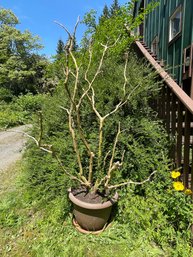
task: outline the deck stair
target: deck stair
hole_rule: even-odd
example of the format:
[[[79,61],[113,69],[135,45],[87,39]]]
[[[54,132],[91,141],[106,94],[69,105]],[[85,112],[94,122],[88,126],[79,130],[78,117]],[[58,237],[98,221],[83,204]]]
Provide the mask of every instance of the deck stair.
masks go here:
[[[158,117],[162,119],[166,129],[168,133],[173,139],[174,143],[171,152],[171,158],[172,158],[176,168],[182,168],[183,174],[183,182],[186,188],[190,188],[193,192],[193,162],[192,164],[193,156],[193,101],[182,89],[166,70],[164,70],[164,66],[162,62],[160,62],[155,54],[147,47],[145,43],[140,41],[135,41],[134,49],[139,58],[143,58],[144,59],[151,64],[153,68],[157,71],[158,78],[163,81],[163,86],[161,90],[157,99],[152,99],[152,105],[155,110],[158,114]]]

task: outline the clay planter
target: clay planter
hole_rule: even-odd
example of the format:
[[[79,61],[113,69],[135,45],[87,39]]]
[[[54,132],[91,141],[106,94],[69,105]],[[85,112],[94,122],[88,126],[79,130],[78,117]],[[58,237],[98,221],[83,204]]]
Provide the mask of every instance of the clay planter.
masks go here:
[[[88,203],[78,199],[77,199],[76,195],[75,197],[70,189],[69,191],[69,197],[73,204],[74,208],[73,212],[76,222],[82,228],[87,231],[99,231],[103,229],[106,225],[111,213],[112,205],[116,202],[118,198],[118,194],[116,193],[114,197],[107,201],[102,203]]]

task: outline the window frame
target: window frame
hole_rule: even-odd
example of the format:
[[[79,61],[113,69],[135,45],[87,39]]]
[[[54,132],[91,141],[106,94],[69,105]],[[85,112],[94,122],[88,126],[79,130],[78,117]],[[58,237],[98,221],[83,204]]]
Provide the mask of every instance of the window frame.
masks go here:
[[[171,16],[169,18],[169,43],[176,39],[181,34],[182,30],[182,13],[183,15],[182,10],[182,5],[180,4],[175,10]],[[179,31],[174,35],[176,36],[172,36],[172,31],[171,33],[172,25],[172,21],[175,17],[178,12],[180,12],[180,20]]]

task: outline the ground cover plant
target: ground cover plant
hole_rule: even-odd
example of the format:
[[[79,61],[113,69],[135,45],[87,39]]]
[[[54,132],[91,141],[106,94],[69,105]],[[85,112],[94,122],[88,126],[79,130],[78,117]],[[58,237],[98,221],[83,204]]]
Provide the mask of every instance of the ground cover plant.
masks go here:
[[[0,201],[0,253],[4,256],[92,256],[99,256],[103,257],[113,255],[118,257],[129,256],[168,256],[185,257],[191,256],[191,240],[190,227],[192,223],[192,205],[191,198],[182,191],[178,191],[174,189],[170,161],[168,157],[169,141],[160,121],[156,120],[156,115],[147,103],[157,94],[161,85],[155,81],[156,75],[152,69],[138,60],[131,49],[127,50],[127,59],[128,68],[126,73],[128,84],[134,88],[138,85],[143,86],[143,90],[137,92],[124,107],[108,122],[104,132],[108,135],[104,145],[110,144],[114,146],[114,139],[117,134],[117,122],[121,120],[125,133],[120,136],[115,159],[119,161],[124,149],[128,150],[124,157],[124,163],[121,170],[113,174],[113,178],[116,184],[125,179],[140,181],[148,177],[152,171],[157,170],[156,177],[141,186],[133,185],[119,189],[120,199],[115,207],[109,227],[101,234],[97,236],[81,234],[75,230],[72,224],[71,206],[67,198],[67,189],[73,184],[63,170],[67,165],[72,172],[78,170],[78,166],[74,153],[71,137],[68,131],[68,115],[60,106],[64,107],[68,100],[68,97],[64,90],[64,77],[60,74],[60,82],[52,96],[48,95],[44,101],[40,115],[35,118],[32,135],[41,139],[41,146],[49,150],[53,149],[61,161],[59,166],[57,159],[45,152],[41,151],[34,145],[33,141],[29,141],[22,165],[17,167],[18,177],[17,187],[14,191],[5,192]],[[124,83],[123,71],[125,66],[125,50],[121,44],[104,59],[102,71],[96,81],[97,105],[105,112],[114,104],[119,103],[120,85]],[[97,145],[96,137],[98,130],[96,119],[86,103],[81,117],[84,122],[83,129],[88,131],[89,138],[93,145]],[[95,56],[91,71],[91,76],[95,73],[102,51],[97,43],[97,34],[101,40],[105,37],[98,27],[95,36],[94,47],[99,50]],[[124,31],[121,43],[125,43],[127,30]],[[105,27],[109,29],[104,20],[101,25],[106,33]],[[78,59],[81,55],[79,51],[74,53]],[[86,56],[86,64],[89,56],[88,52],[84,52]],[[85,156],[85,151],[82,147],[81,154]],[[115,20],[116,24],[120,16],[116,16]],[[44,131],[43,135],[38,135],[39,131]],[[80,76],[80,81],[83,85],[84,81]],[[39,130],[39,124],[42,126],[43,130]],[[89,165],[85,160],[84,166]],[[72,73],[74,67],[71,63]],[[48,149],[48,144],[53,146]],[[108,24],[112,23],[107,19]]]

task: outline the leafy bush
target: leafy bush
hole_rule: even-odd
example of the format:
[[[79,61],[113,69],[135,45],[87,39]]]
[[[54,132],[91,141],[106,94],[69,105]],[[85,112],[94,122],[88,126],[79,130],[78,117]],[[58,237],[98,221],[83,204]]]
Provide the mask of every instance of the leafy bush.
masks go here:
[[[22,110],[22,111],[31,112],[31,113],[36,111],[41,110],[44,100],[46,97],[46,95],[40,94],[34,95],[30,93],[29,93],[25,95],[21,95],[16,99],[15,103],[15,107]]]
[[[143,86],[135,94],[136,97],[131,98],[129,104],[110,119],[107,122],[104,129],[104,142],[102,150],[104,154],[111,150],[117,131],[117,121],[121,121],[121,127],[124,132],[120,137],[118,144],[115,158],[119,158],[125,150],[125,156],[122,170],[114,175],[114,183],[124,179],[143,179],[146,177],[159,166],[163,159],[162,152],[167,155],[166,150],[167,141],[165,136],[158,123],[151,120],[153,116],[153,111],[148,107],[149,89],[154,95],[158,90],[159,84],[154,82],[155,73],[150,73],[151,69],[139,62],[131,55],[129,59],[128,68],[128,87],[135,88],[140,84]],[[63,88],[63,84],[57,88],[53,97],[47,98],[43,107],[44,129],[43,141],[47,144],[51,144],[62,161],[62,164],[69,169],[71,173],[75,174],[78,168],[76,158],[74,152],[71,138],[68,129],[68,118],[66,114],[60,107],[66,105],[68,100]],[[103,71],[104,74],[97,78],[96,85],[96,93],[98,96],[96,104],[102,113],[106,113],[113,108],[121,95],[120,88],[120,83],[123,83],[122,79],[122,75],[124,65],[119,63],[115,66],[107,59],[104,64]],[[87,102],[85,102],[85,106],[81,110],[82,130],[86,133],[86,137],[94,150],[95,153],[99,143],[96,139],[98,134],[98,127],[97,120]],[[78,140],[80,150],[84,165],[84,170],[88,166],[86,152],[81,140]],[[38,137],[38,123],[34,126],[36,127],[35,137]],[[105,166],[100,175],[103,176],[103,172],[109,167]],[[48,165],[47,163],[49,173],[49,162]],[[33,152],[29,155],[33,156]],[[34,173],[34,178],[37,176]],[[40,175],[41,171],[37,173]],[[132,71],[130,74],[130,68]]]
[[[26,120],[25,115],[25,113],[20,111],[16,109],[13,103],[8,104],[4,103],[1,103],[0,106],[1,107],[0,112],[0,128],[6,128],[15,126],[25,124]]]
[[[123,197],[120,198],[117,218],[120,223],[126,224],[130,223],[130,230],[132,234],[137,236],[138,233],[145,233],[145,237],[154,242],[167,252],[168,256],[189,256],[190,251],[191,233],[190,229],[193,219],[192,209],[193,210],[191,197],[187,196],[182,192],[178,192],[173,189],[171,175],[167,170],[167,167],[163,168],[151,182],[143,185],[143,195],[136,194],[136,188],[129,188],[120,193]],[[186,245],[186,251],[183,251],[182,244]]]
[[[40,95],[42,94],[36,95],[29,94],[24,95],[20,95],[17,99],[17,97],[14,97],[10,103],[5,103],[7,102],[3,101],[0,103],[1,110],[0,108],[0,128],[6,128],[24,124],[32,122],[33,115],[42,108],[43,105],[46,97],[46,95]]]
[[[126,149],[125,160],[121,171],[116,172],[113,179],[115,183],[130,179],[140,181],[147,177],[154,170],[158,171],[153,180],[141,187],[133,186],[119,190],[120,198],[118,209],[114,208],[115,220],[115,225],[103,235],[101,240],[108,240],[112,248],[114,238],[119,238],[119,242],[125,245],[125,251],[124,256],[154,256],[181,256],[186,257],[190,252],[190,236],[189,227],[192,221],[192,200],[181,193],[176,192],[172,189],[168,166],[169,161],[168,157],[169,142],[160,122],[156,121],[154,112],[148,107],[149,91],[150,87],[155,95],[159,88],[152,79],[155,75],[147,72],[148,67],[141,66],[136,60],[131,58],[131,68],[135,67],[130,78],[132,82],[137,84],[145,82],[146,87],[122,110],[114,118],[110,119],[105,129],[106,139],[105,143],[106,151],[112,146],[116,131],[116,121],[121,120],[122,128],[126,131],[120,138],[115,159]],[[62,162],[61,166],[50,156],[42,152],[30,143],[26,156],[26,178],[25,183],[28,196],[31,202],[35,201],[39,208],[43,206],[51,216],[55,209],[51,211],[52,203],[58,202],[61,196],[66,195],[67,188],[72,184],[64,173],[61,167],[68,167],[72,174],[78,169],[67,126],[67,115],[59,106],[65,104],[67,100],[61,84],[57,89],[53,97],[47,98],[43,107],[44,126],[44,134],[43,139],[45,143],[52,144]],[[104,70],[105,76],[97,80],[98,91],[100,96],[96,104],[100,105],[104,112],[106,108],[111,108],[112,103],[117,101],[119,93],[119,82],[117,78],[119,71],[119,67],[113,72],[113,68],[108,66],[111,72]],[[87,136],[92,144],[96,144],[96,133],[98,129],[96,121],[91,112],[85,107],[81,117],[84,122],[83,129],[88,131]],[[91,247],[91,251],[80,241],[74,249],[74,257],[80,251],[80,256],[88,256],[95,249],[95,244],[100,245],[100,240],[91,239],[95,242]],[[68,240],[69,248],[63,249],[56,243],[57,250],[49,249],[53,254],[56,250],[62,255],[69,254],[75,237],[74,233]],[[66,201],[58,207],[65,210],[65,216],[60,212],[57,222],[62,222],[63,218],[68,223],[67,213],[71,205]],[[46,255],[47,239],[45,239],[45,244],[41,244],[42,250],[42,255]],[[35,121],[33,135],[38,135],[38,121]],[[128,241],[137,242],[135,245],[131,243],[128,255]],[[52,231],[58,233],[52,226]],[[145,74],[140,71],[146,69]],[[183,209],[178,207],[183,204]],[[47,232],[47,227],[42,226]],[[109,256],[105,252],[103,256]],[[145,255],[142,249],[146,251]],[[185,246],[186,250],[182,251]]]
[[[1,87],[0,90],[0,103],[2,101],[9,102],[13,99],[13,95],[11,91],[12,90],[10,90],[6,88]]]

